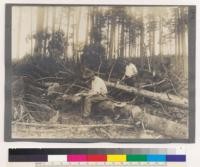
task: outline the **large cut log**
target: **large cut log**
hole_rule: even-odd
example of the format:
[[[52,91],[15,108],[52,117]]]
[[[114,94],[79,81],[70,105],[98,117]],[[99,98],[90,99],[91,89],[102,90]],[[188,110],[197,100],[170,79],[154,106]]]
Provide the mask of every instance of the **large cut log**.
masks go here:
[[[123,111],[131,112],[134,119],[142,120],[146,128],[151,129],[164,135],[172,137],[176,139],[184,139],[188,138],[188,130],[187,126],[183,125],[173,121],[153,115],[147,113],[137,106],[130,105],[126,105],[123,109]]]
[[[188,109],[188,99],[183,97],[179,97],[171,94],[163,93],[159,93],[153,92],[146,90],[133,87],[125,85],[118,84],[110,82],[106,82],[105,80],[105,82],[108,87],[112,87],[118,89],[131,93],[132,93],[152,99],[167,104],[184,109]]]
[[[168,136],[175,139],[184,139],[188,138],[188,128],[184,125],[180,124],[170,120],[146,113],[143,109],[135,105],[130,105],[128,104],[122,107],[119,107],[115,105],[115,103],[109,100],[105,100],[97,104],[96,107],[100,108],[100,110],[115,111],[117,111],[115,108],[118,107],[118,111],[128,112],[131,114],[132,114],[134,120],[138,120],[142,121],[145,126],[145,128],[153,130],[163,135]],[[65,95],[63,98],[56,99],[59,100],[57,101],[64,100],[65,104],[67,102],[76,103],[80,102],[81,98],[78,96]]]

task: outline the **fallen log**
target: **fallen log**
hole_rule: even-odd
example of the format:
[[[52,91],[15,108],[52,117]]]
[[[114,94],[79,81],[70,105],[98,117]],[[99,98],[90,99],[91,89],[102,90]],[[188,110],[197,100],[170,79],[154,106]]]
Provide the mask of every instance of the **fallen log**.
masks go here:
[[[143,85],[139,88],[155,87],[167,81],[165,80],[167,79],[164,79],[160,81],[155,83],[145,84],[147,85]]]
[[[16,125],[25,126],[37,127],[42,128],[42,127],[46,128],[62,128],[60,129],[69,128],[88,128],[103,127],[117,127],[130,128],[134,127],[132,125],[124,124],[86,124],[88,125],[80,124],[71,125],[67,124],[54,124],[56,123],[50,124],[48,123],[44,124],[38,123],[34,123],[18,122],[12,122],[12,125]],[[59,129],[55,129],[57,130]]]
[[[144,124],[144,126],[161,134],[172,137],[176,139],[184,139],[188,138],[188,130],[187,126],[183,125],[173,121],[153,115],[147,113],[137,106],[130,105],[126,105],[123,109],[124,111],[131,112],[134,119],[136,119],[141,120]]]
[[[162,102],[163,103],[167,104],[184,109],[188,109],[188,99],[183,97],[179,97],[171,94],[163,93],[159,93],[153,92],[146,90],[133,87],[125,85],[118,84],[110,82],[105,81],[106,85],[106,86],[111,87],[125,91],[130,93],[134,93],[138,95],[158,101]]]
[[[163,135],[168,136],[175,139],[184,139],[188,138],[188,128],[184,125],[180,124],[170,120],[149,114],[143,111],[143,109],[137,106],[127,104],[126,106],[120,107],[117,108],[120,113],[120,111],[124,112],[128,112],[131,114],[132,114],[133,119],[136,120],[142,121],[146,128],[149,129],[153,130]],[[115,110],[116,108],[115,103],[109,100],[106,100],[96,104],[96,107],[102,109],[100,110],[112,111],[112,112],[117,110]],[[80,102],[81,98],[79,96],[65,95],[64,95],[62,99],[66,102],[76,103]],[[61,98],[58,99],[61,100]]]

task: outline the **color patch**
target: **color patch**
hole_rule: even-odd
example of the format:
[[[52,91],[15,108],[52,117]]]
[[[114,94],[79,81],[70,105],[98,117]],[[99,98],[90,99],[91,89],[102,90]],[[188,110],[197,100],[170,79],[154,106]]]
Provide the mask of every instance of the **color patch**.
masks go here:
[[[83,162],[87,161],[87,155],[81,154],[77,155],[67,155],[67,161],[70,162]]]
[[[166,156],[164,155],[147,155],[147,161],[154,162],[165,162],[166,160]]]
[[[67,160],[67,155],[48,155],[48,162],[66,162]]]
[[[131,162],[143,162],[147,161],[147,156],[145,155],[127,155],[127,161],[129,162],[133,161]]]
[[[169,162],[185,162],[186,160],[186,155],[166,155],[166,161]]]
[[[114,154],[112,155],[107,155],[107,162],[126,162],[126,155],[121,154],[123,155],[118,155]]]
[[[100,155],[96,154],[98,155],[88,155],[87,157],[87,161],[88,161],[92,162],[90,161],[96,162],[94,161],[99,162],[106,162],[107,160],[107,155],[102,155],[98,154]]]

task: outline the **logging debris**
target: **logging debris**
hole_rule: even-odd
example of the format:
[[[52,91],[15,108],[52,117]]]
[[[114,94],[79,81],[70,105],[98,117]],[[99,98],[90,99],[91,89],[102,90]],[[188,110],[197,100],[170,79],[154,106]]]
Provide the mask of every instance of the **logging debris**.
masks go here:
[[[59,128],[68,126],[71,127],[82,126],[89,129],[92,127],[99,127],[103,128],[109,126],[113,126],[118,127],[122,125],[118,123],[122,117],[115,118],[116,115],[124,116],[126,120],[129,124],[123,127],[131,128],[137,127],[139,121],[142,129],[145,130],[147,129],[155,131],[160,134],[174,138],[187,138],[187,129],[185,124],[179,123],[170,118],[172,120],[165,119],[165,115],[169,111],[162,112],[163,108],[163,105],[170,105],[173,107],[180,108],[181,111],[188,108],[188,104],[187,99],[173,95],[167,95],[164,93],[158,93],[147,90],[145,90],[145,85],[142,89],[120,84],[104,81],[109,88],[122,92],[122,94],[131,93],[131,96],[137,96],[147,98],[162,105],[162,109],[158,108],[159,112],[152,113],[152,110],[144,113],[145,108],[148,108],[137,104],[133,104],[132,101],[125,102],[117,101],[110,95],[108,96],[108,100],[95,105],[95,110],[100,111],[97,115],[106,115],[112,118],[111,119],[110,124],[102,124],[100,123],[96,125],[85,125],[81,124],[77,125],[70,124],[65,124],[62,118],[62,112],[72,112],[77,109],[80,113],[81,103],[80,105],[81,98],[78,96],[74,96],[74,92],[79,92],[83,90],[88,90],[88,88],[80,82],[76,81],[72,83],[65,83],[65,78],[58,77],[60,82],[55,82],[55,77],[50,77],[41,79],[33,80],[26,76],[27,77],[20,77],[13,82],[12,87],[14,91],[13,94],[16,106],[13,110],[14,114],[13,121],[13,125],[18,124],[26,126],[31,125],[29,126],[46,125],[48,128],[55,127]],[[161,84],[165,81],[161,81],[157,84],[147,85],[147,87]],[[131,114],[133,119],[127,121]],[[102,133],[108,133],[101,130]],[[16,98],[17,94],[20,98]]]

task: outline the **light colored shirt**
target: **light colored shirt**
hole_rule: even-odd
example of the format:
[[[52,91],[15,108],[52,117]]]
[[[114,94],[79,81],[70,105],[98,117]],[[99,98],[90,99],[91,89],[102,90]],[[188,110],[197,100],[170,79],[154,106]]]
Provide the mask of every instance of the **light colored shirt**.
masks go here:
[[[138,74],[138,71],[135,65],[131,63],[127,65],[125,69],[125,76],[129,78]]]
[[[107,87],[106,86],[103,80],[100,78],[96,76],[95,76],[93,81],[92,81],[90,93],[93,94],[100,94],[104,95],[108,93]]]
[[[50,84],[50,86],[48,88],[48,95],[52,95],[53,94],[56,92],[58,91],[56,90],[58,90],[60,86],[59,83],[54,83]]]

